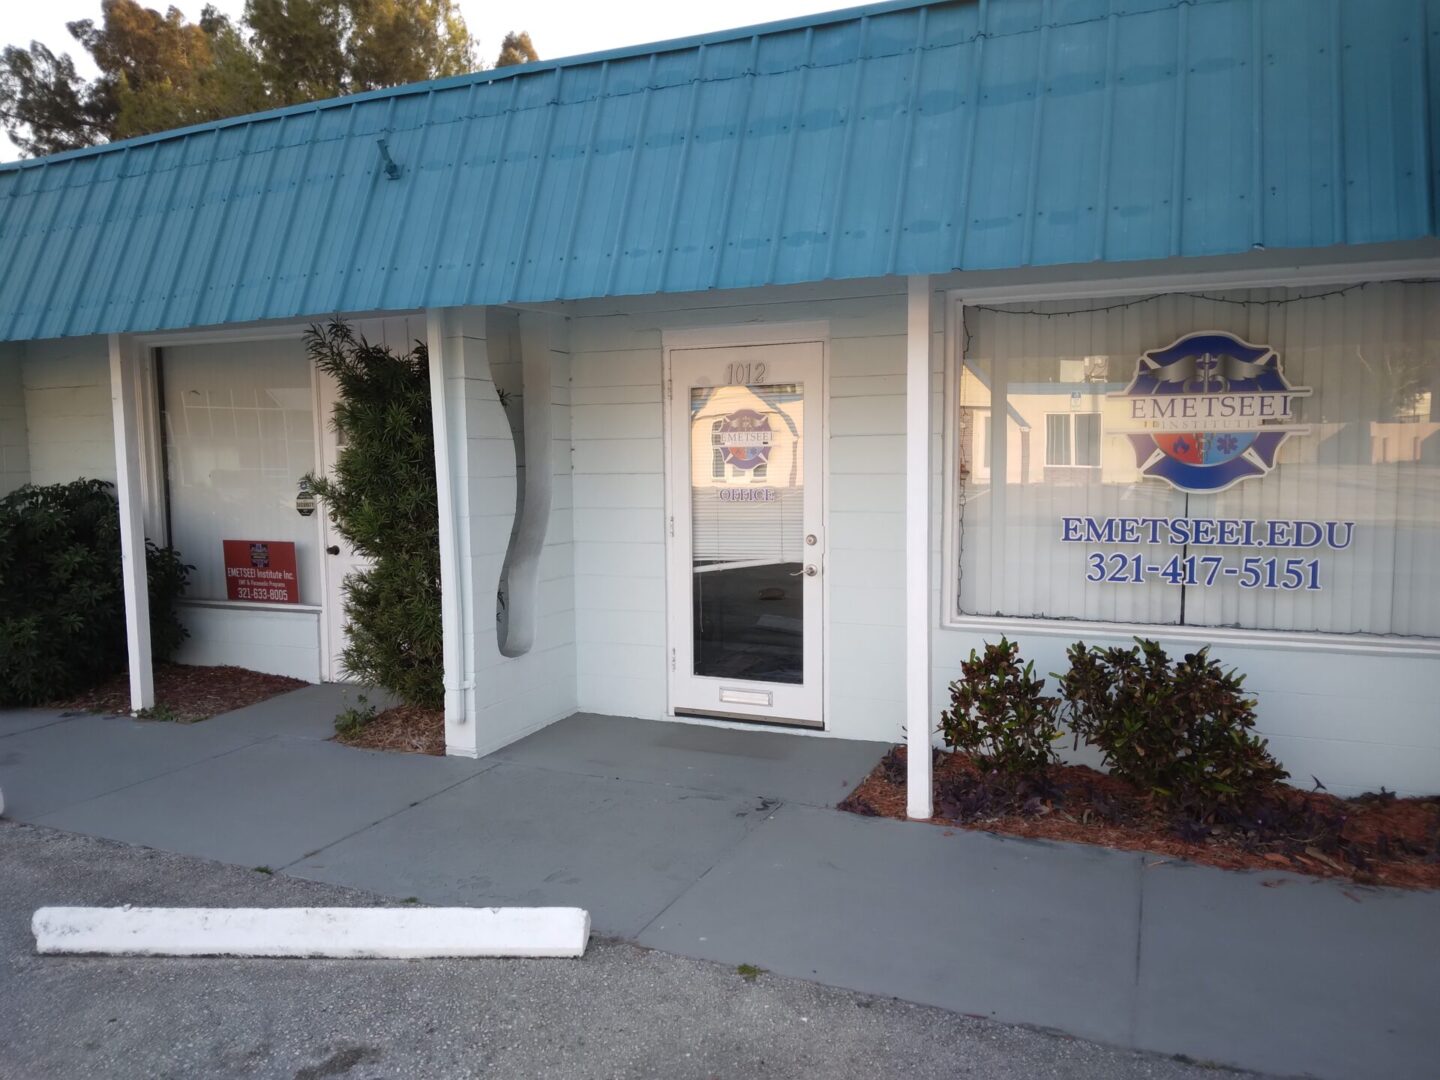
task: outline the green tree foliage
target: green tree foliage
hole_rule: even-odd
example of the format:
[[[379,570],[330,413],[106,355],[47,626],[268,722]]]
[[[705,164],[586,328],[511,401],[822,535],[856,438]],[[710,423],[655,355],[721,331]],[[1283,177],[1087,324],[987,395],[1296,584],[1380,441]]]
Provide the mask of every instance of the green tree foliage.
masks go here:
[[[341,535],[372,565],[351,574],[345,585],[349,641],[342,655],[346,670],[360,680],[386,688],[411,704],[436,707],[444,702],[437,487],[427,351],[423,342],[403,356],[357,337],[343,321],[335,320],[325,327],[312,327],[307,336],[307,350],[319,369],[336,380],[341,394],[331,419],[344,444],[331,477],[310,479]]]
[[[250,30],[264,80],[280,105],[323,99],[342,94],[345,83],[345,19],[343,7],[337,0],[247,0],[244,21]]]
[[[507,33],[503,40],[500,52],[494,66],[499,68],[534,62],[540,59],[527,31],[512,31]]]
[[[33,705],[78,693],[125,669],[127,653],[118,510],[108,482],[84,479],[65,484],[41,487],[26,485],[0,500],[0,705]],[[173,550],[146,541],[152,652],[157,660],[170,657],[186,635],[176,615],[176,600],[183,593],[190,569]]]
[[[114,129],[114,104],[101,99],[77,73],[72,59],[67,55],[56,56],[45,44],[34,41],[28,49],[9,45],[0,54],[0,121],[22,152],[33,155],[49,154],[105,141]]]
[[[351,90],[365,90],[466,73],[476,68],[474,48],[462,16],[450,0],[359,0],[350,4],[352,21],[346,47]]]
[[[44,154],[260,110],[463,73],[476,67],[473,41],[454,0],[248,0],[239,26],[209,5],[194,24],[173,6],[162,13],[133,0],[102,0],[102,19],[73,21],[66,26],[101,71],[92,82],[79,77],[72,59],[39,42],[6,48],[0,55],[0,122],[27,154]]]

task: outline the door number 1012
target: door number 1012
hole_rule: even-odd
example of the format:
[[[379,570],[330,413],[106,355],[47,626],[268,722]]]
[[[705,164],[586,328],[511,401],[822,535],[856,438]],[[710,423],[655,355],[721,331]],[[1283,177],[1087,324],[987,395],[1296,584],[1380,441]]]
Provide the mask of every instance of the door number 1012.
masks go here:
[[[763,361],[756,362],[732,362],[725,365],[725,372],[724,383],[728,385],[750,385],[763,382],[767,375],[767,364]]]

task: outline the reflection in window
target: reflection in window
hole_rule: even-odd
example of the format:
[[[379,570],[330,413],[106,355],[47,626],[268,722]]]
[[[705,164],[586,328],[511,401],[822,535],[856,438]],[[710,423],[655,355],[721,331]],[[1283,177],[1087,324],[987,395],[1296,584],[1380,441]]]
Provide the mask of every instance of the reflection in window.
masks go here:
[[[1433,283],[1386,283],[1317,295],[1298,290],[1231,291],[1213,298],[1178,294],[1084,302],[1046,302],[965,311],[968,345],[958,377],[957,455],[956,613],[1158,624],[1440,637],[1440,460],[1440,287]],[[1179,490],[1157,477],[1142,475],[1137,443],[1101,420],[1129,385],[1143,352],[1162,349],[1186,334],[1214,330],[1275,349],[1291,386],[1310,388],[1271,471],[1204,494]],[[1061,541],[1061,522],[1067,518],[1097,521],[1205,520],[1354,522],[1352,543],[1342,549],[1158,542]],[[1266,575],[1286,581],[1285,558],[1316,559],[1315,588],[1265,587]],[[1222,453],[1245,438],[1245,430],[1174,446],[1176,453]],[[1133,582],[1134,567],[1106,563],[1102,581],[1089,560],[1096,553],[1139,560],[1143,581]],[[1259,586],[1240,588],[1246,557],[1257,561]],[[1190,581],[1184,559],[1222,559],[1207,584],[1210,566],[1197,565]]]
[[[804,425],[804,388],[796,383],[692,388],[691,393],[691,500],[694,675],[796,684],[803,681],[803,642],[804,476],[801,468]]]

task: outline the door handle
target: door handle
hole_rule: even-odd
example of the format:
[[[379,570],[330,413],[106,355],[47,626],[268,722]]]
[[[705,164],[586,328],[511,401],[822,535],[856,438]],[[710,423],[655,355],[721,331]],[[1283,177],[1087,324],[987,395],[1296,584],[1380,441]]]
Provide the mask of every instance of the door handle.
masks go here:
[[[801,571],[793,572],[788,576],[802,576],[813,577],[818,574],[818,568],[813,564],[807,564]]]
[[[340,549],[338,545],[331,545],[326,548],[327,553],[330,555],[335,556],[340,554]]]

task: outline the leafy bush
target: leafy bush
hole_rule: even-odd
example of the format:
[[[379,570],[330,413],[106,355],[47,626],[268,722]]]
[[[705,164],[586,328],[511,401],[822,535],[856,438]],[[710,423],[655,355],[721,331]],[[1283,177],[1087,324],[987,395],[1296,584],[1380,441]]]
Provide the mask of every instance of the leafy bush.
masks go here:
[[[443,703],[443,668],[437,488],[427,349],[422,342],[404,356],[356,337],[346,324],[336,319],[324,328],[313,326],[307,334],[307,351],[320,370],[336,379],[341,394],[331,421],[344,439],[332,477],[309,478],[340,533],[371,565],[348,576],[345,585],[348,643],[341,656],[347,672],[361,680],[390,689],[408,704],[436,707]]]
[[[941,715],[941,728],[946,745],[971,755],[982,769],[1012,778],[1038,779],[1056,756],[1053,745],[1061,736],[1056,714],[1059,702],[1043,697],[1044,679],[1034,678],[1033,663],[1019,664],[1018,645],[1002,637],[999,645],[986,643],[983,657],[972,650],[969,659],[961,664],[962,678],[951,685],[952,706]]]
[[[127,652],[118,509],[109,482],[83,479],[53,486],[24,486],[0,500],[0,704],[34,705],[79,693],[126,669]],[[190,571],[175,551],[146,542],[152,653],[157,660],[170,657],[186,635],[176,615],[176,599],[182,594]]]
[[[1079,641],[1068,650],[1070,669],[1059,681],[1068,723],[1076,735],[1100,750],[1113,773],[1154,794],[1173,809],[1198,821],[1244,812],[1269,787],[1288,776],[1269,753],[1265,741],[1251,734],[1255,721],[1254,700],[1243,692],[1243,677],[1208,657],[1208,646],[1174,664],[1156,641],[1137,639],[1137,647],[1088,648]]]

